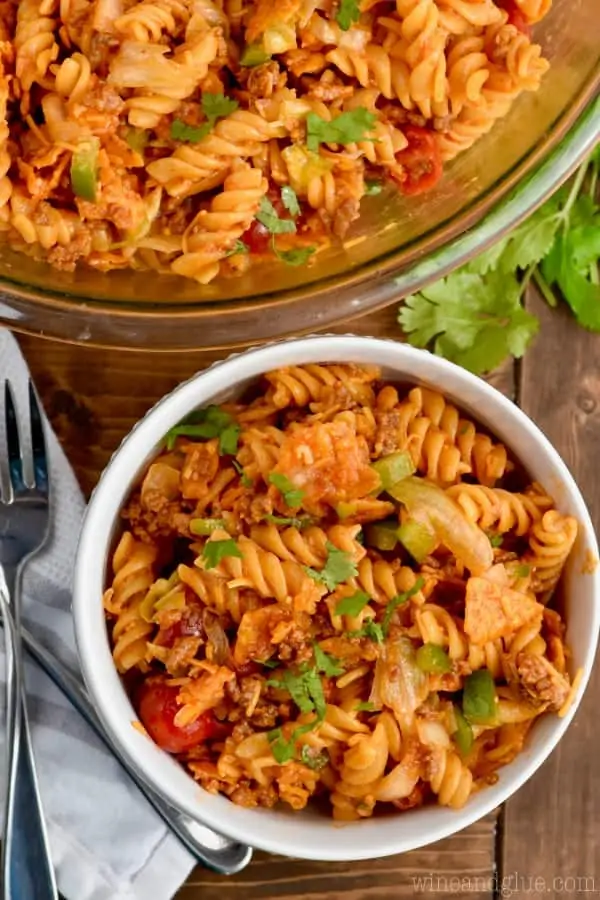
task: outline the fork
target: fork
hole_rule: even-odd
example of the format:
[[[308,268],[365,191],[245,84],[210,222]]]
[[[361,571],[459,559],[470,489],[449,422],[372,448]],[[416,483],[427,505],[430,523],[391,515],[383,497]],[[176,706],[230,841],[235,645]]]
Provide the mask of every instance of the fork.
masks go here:
[[[3,590],[11,605],[3,603],[12,637],[12,653],[7,653],[7,666],[12,662],[12,669],[7,674],[7,725],[8,773],[2,853],[3,898],[9,900],[58,900],[57,888],[51,860],[32,747],[23,676],[23,653],[21,643],[21,581],[24,563],[41,549],[47,537],[49,522],[49,485],[43,427],[38,404],[32,384],[28,384],[31,453],[27,460],[22,451],[23,429],[19,427],[13,393],[9,381],[5,381],[4,395],[7,457],[9,478],[4,487],[0,512],[0,565],[3,570]],[[27,463],[33,463],[33,474],[26,476]]]

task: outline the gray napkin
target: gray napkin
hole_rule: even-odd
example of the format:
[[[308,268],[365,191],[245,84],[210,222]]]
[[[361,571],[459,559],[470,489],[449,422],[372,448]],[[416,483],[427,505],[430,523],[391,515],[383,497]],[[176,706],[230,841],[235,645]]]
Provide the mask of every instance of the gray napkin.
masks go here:
[[[163,823],[81,717],[36,665],[28,661],[25,674],[34,748],[53,859],[60,891],[69,900],[167,900],[173,896],[192,868],[195,861]],[[70,590],[75,553],[85,504],[75,476],[50,426],[46,427],[52,494],[52,531],[45,549],[29,563],[24,576],[24,621],[31,632],[76,672],[78,668],[70,606]],[[9,376],[15,392],[19,409],[26,415],[28,370],[17,344],[10,332],[0,329],[0,385]],[[4,704],[4,642],[0,639],[1,695]],[[0,746],[5,760],[5,729],[1,729]],[[0,798],[4,792],[5,765],[0,775]]]

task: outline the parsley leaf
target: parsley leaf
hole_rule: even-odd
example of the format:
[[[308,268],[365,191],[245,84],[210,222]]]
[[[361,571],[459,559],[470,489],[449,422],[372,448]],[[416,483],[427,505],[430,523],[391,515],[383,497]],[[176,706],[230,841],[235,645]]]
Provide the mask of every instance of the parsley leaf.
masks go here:
[[[487,535],[489,536],[490,543],[493,548],[498,548],[502,546],[504,537],[502,534],[497,534],[491,533]]]
[[[304,495],[303,491],[296,488],[294,484],[284,475],[279,473],[271,473],[268,477],[268,482],[278,489],[282,496],[285,503],[288,507],[293,508],[300,506]]]
[[[356,711],[371,711],[375,710],[375,704],[369,701],[360,701],[354,707]]]
[[[330,656],[320,647],[318,643],[314,642],[313,646],[316,668],[328,677],[332,677],[343,674],[344,670],[343,666],[341,666],[338,660]]]
[[[520,578],[526,578],[530,574],[531,570],[529,565],[524,564],[519,566],[515,568],[515,574]]]
[[[425,583],[423,578],[419,577],[411,588],[407,591],[393,597],[386,606],[382,622],[382,629],[385,636],[387,636],[393,614],[397,607],[405,603],[422,589]]]
[[[173,140],[177,140],[192,143],[197,143],[203,139],[211,130],[211,125],[207,122],[199,126],[191,126],[179,119],[172,120],[170,128],[170,136]]]
[[[298,517],[286,517],[268,514],[263,518],[269,522],[276,525],[287,526],[296,528],[300,530],[314,525],[316,521],[313,517],[308,516]]]
[[[286,185],[281,188],[281,197],[284,207],[295,217],[300,214],[300,207],[296,193],[290,185]]]
[[[316,247],[303,247],[280,251],[273,242],[273,249],[276,257],[288,265],[293,266],[300,266],[305,264],[308,260],[316,251]]]
[[[521,357],[540,326],[538,320],[523,308],[520,296],[520,287],[515,275],[506,275],[496,270],[485,276],[481,276],[459,270],[415,295],[408,296],[398,318],[413,346],[425,347],[433,340],[435,352],[478,374],[488,371],[496,366],[509,354]]]
[[[296,233],[296,225],[294,221],[290,219],[281,219],[273,205],[265,195],[260,200],[259,210],[255,217],[271,234]]]
[[[343,31],[348,31],[352,24],[359,21],[360,17],[360,6],[358,0],[341,0],[340,6],[336,15],[336,20],[338,24]]]
[[[219,437],[219,453],[224,454],[234,454],[237,450],[237,444],[240,428],[233,417],[218,406],[212,405],[204,409],[193,412],[180,424],[169,430],[166,436],[166,445],[169,450],[173,449],[177,437],[181,436],[209,439]]]
[[[222,540],[208,541],[203,548],[202,557],[205,563],[206,570],[214,568],[220,563],[222,559],[229,557],[235,557],[242,558],[242,554],[237,545],[234,539],[224,539]]]
[[[332,144],[346,144],[369,139],[368,135],[372,130],[376,121],[376,116],[362,107],[340,114],[337,118],[327,121],[310,111],[306,117],[307,131],[307,146],[309,150],[315,152],[321,143]]]
[[[327,555],[327,559],[322,570],[318,571],[309,567],[304,567],[308,575],[316,581],[324,584],[329,591],[333,591],[337,584],[341,583],[352,577],[356,576],[358,571],[356,564],[347,552],[340,550],[328,541],[326,544]]]
[[[363,591],[357,590],[353,595],[342,598],[337,604],[334,611],[334,615],[347,615],[354,616],[358,615],[365,606],[369,603],[370,599],[369,595]]]

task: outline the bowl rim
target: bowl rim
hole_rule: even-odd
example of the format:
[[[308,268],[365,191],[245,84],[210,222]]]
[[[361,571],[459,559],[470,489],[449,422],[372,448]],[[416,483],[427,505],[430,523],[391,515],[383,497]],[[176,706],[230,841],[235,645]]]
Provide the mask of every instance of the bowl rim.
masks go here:
[[[363,841],[364,846],[353,846],[352,841],[338,840],[330,828],[331,844],[324,847],[322,830],[314,838],[298,837],[297,830],[278,820],[276,835],[268,825],[270,812],[234,809],[227,799],[220,805],[206,800],[209,796],[185,772],[186,792],[168,782],[167,765],[180,766],[131,726],[133,711],[112,660],[101,601],[110,546],[119,511],[137,476],[153,456],[166,431],[193,409],[208,402],[217,402],[240,384],[282,364],[291,353],[288,363],[349,361],[411,371],[415,383],[428,383],[426,372],[434,371],[452,386],[448,393],[461,406],[473,412],[473,404],[503,412],[523,443],[533,441],[559,479],[579,521],[588,550],[598,559],[598,546],[593,525],[581,493],[562,458],[531,419],[495,388],[454,364],[396,341],[350,335],[318,335],[273,343],[228,357],[195,375],[165,396],[137,423],[108,463],[90,499],[81,531],[74,572],[73,611],[77,649],[84,680],[102,724],[139,775],[177,809],[232,838],[271,852],[315,860],[345,861],[380,857],[414,849],[452,835],[483,817],[514,794],[542,765],[565,733],[578,708],[591,674],[600,628],[600,571],[589,573],[594,599],[584,659],[579,661],[584,673],[571,707],[563,718],[548,719],[546,740],[520,754],[518,772],[506,767],[499,783],[475,794],[460,811],[434,806],[434,822],[428,826],[426,835],[407,837],[390,828],[377,831],[377,841]],[[459,384],[463,397],[456,397]],[[487,416],[472,413],[481,420]],[[120,713],[128,707],[126,718]]]
[[[175,305],[127,301],[110,302],[91,298],[81,298],[67,292],[47,291],[0,276],[0,319],[14,329],[66,342],[133,350],[161,351],[232,348],[287,335],[310,332],[370,311],[375,311],[435,280],[492,245],[541,205],[569,176],[600,139],[600,58],[573,103],[561,112],[541,140],[457,217],[418,237],[408,247],[389,252],[345,273],[325,277],[308,284],[237,300],[207,301]],[[336,302],[324,307],[335,290]],[[168,315],[169,329],[163,325]]]

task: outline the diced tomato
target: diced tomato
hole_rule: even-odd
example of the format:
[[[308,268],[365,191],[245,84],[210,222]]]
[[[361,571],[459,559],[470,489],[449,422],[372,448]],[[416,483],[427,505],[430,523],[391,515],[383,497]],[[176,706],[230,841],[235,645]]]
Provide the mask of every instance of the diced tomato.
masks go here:
[[[181,753],[193,748],[202,742],[212,738],[224,737],[228,732],[227,727],[220,723],[211,711],[206,712],[193,722],[183,727],[178,726],[173,722],[180,707],[177,701],[178,687],[166,684],[161,678],[146,680],[137,693],[137,708],[140,719],[151,738],[164,750],[170,753]]]
[[[404,169],[404,177],[398,181],[401,192],[406,195],[416,195],[427,191],[434,187],[442,175],[442,162],[437,137],[434,132],[420,126],[408,125],[403,130],[404,134],[408,141],[408,146],[396,154],[396,160]]]
[[[513,25],[515,28],[528,37],[531,37],[531,27],[527,18],[518,6],[513,0],[499,0],[498,5],[508,13],[508,23]]]

